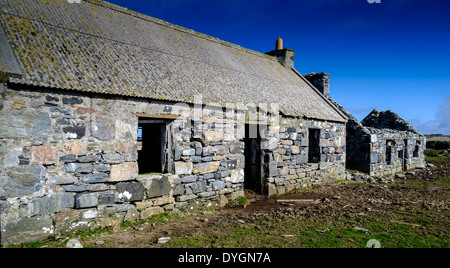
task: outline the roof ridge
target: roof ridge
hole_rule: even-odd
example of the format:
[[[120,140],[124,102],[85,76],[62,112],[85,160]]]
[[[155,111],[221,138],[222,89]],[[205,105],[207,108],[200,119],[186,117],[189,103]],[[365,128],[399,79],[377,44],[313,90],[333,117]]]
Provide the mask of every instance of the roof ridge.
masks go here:
[[[133,10],[101,0],[81,0],[90,3],[94,5],[100,6],[111,9],[118,12],[128,15],[147,21],[185,33],[190,34],[194,36],[226,46],[240,50],[253,55],[272,60],[276,62],[276,58],[272,56],[250,49],[241,46],[206,34],[178,25],[157,18],[141,13],[137,12]]]

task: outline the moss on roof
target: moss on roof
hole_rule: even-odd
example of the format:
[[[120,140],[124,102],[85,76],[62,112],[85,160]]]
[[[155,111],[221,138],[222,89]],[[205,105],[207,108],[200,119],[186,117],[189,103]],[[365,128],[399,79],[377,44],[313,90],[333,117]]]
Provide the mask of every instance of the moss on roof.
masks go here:
[[[191,103],[194,95],[202,95],[204,103],[278,103],[283,113],[292,116],[313,118],[336,121],[346,121],[334,109],[295,73],[284,68],[273,57],[206,35],[147,16],[103,1],[93,0],[86,0],[79,4],[71,4],[64,0],[0,0],[1,9],[0,18],[9,42],[21,66],[23,73],[22,78],[10,78],[10,82],[46,87],[174,101]]]

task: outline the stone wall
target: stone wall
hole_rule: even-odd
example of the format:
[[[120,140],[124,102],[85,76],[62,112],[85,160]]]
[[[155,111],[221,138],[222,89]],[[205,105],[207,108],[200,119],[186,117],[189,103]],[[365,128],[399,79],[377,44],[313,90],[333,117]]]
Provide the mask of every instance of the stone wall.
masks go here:
[[[245,114],[235,109],[225,109],[208,106],[197,111],[193,105],[103,95],[83,94],[37,88],[9,88],[1,83],[0,88],[0,175],[1,241],[2,245],[25,243],[52,237],[64,237],[91,229],[118,226],[121,222],[145,219],[160,213],[194,209],[204,206],[224,206],[228,201],[244,195],[245,142]],[[284,118],[280,116],[282,123],[269,126],[280,136],[263,139],[264,154],[263,173],[266,183],[266,194],[281,193],[312,184],[336,179],[344,175],[345,155],[345,125],[337,123]],[[171,166],[168,174],[139,174],[137,133],[139,114],[154,115],[179,115],[179,119],[171,121]],[[309,127],[322,129],[320,143],[321,149],[321,163],[308,163],[308,131]],[[227,124],[230,120],[241,124]]]
[[[384,176],[411,169],[418,168],[424,168],[426,165],[424,151],[426,147],[426,140],[424,136],[415,133],[403,131],[398,131],[386,129],[382,129],[368,128],[370,132],[370,145],[371,149],[370,156],[370,176]],[[392,147],[389,149],[386,147]]]
[[[296,188],[299,189],[316,184],[345,179],[346,142],[345,137],[346,133],[345,124],[321,121],[289,118],[281,119],[279,134],[280,141],[274,150],[264,152],[267,160],[268,172],[266,176],[267,195],[277,194],[282,194],[291,191]],[[309,163],[309,140],[308,133],[309,129],[320,129],[320,163]]]

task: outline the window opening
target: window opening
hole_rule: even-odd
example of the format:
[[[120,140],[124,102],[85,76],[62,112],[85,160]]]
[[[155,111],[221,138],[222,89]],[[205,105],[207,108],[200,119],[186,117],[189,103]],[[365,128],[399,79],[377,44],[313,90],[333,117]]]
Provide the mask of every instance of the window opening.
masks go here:
[[[391,164],[392,162],[392,150],[394,143],[395,142],[391,140],[387,140],[386,143],[386,160],[387,164]]]
[[[308,161],[311,163],[319,163],[320,161],[320,129],[309,129],[309,152]]]

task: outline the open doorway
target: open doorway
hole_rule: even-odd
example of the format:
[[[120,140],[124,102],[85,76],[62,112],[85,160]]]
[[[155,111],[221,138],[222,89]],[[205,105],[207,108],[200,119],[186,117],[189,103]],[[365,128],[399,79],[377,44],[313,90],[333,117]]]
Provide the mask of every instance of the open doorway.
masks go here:
[[[140,117],[138,127],[138,158],[139,174],[156,173],[163,173],[167,172],[167,152],[168,148],[167,135],[167,125],[165,121],[161,120],[155,120],[141,119]]]
[[[408,140],[406,139],[404,139],[404,149],[402,161],[402,170],[405,171],[408,169],[408,164],[407,162],[409,157],[408,146]]]
[[[264,189],[262,166],[263,161],[262,161],[261,138],[259,131],[259,124],[245,124],[245,140],[244,138],[245,145],[245,167],[244,174],[245,172],[244,188],[254,191],[259,194],[263,193]]]

